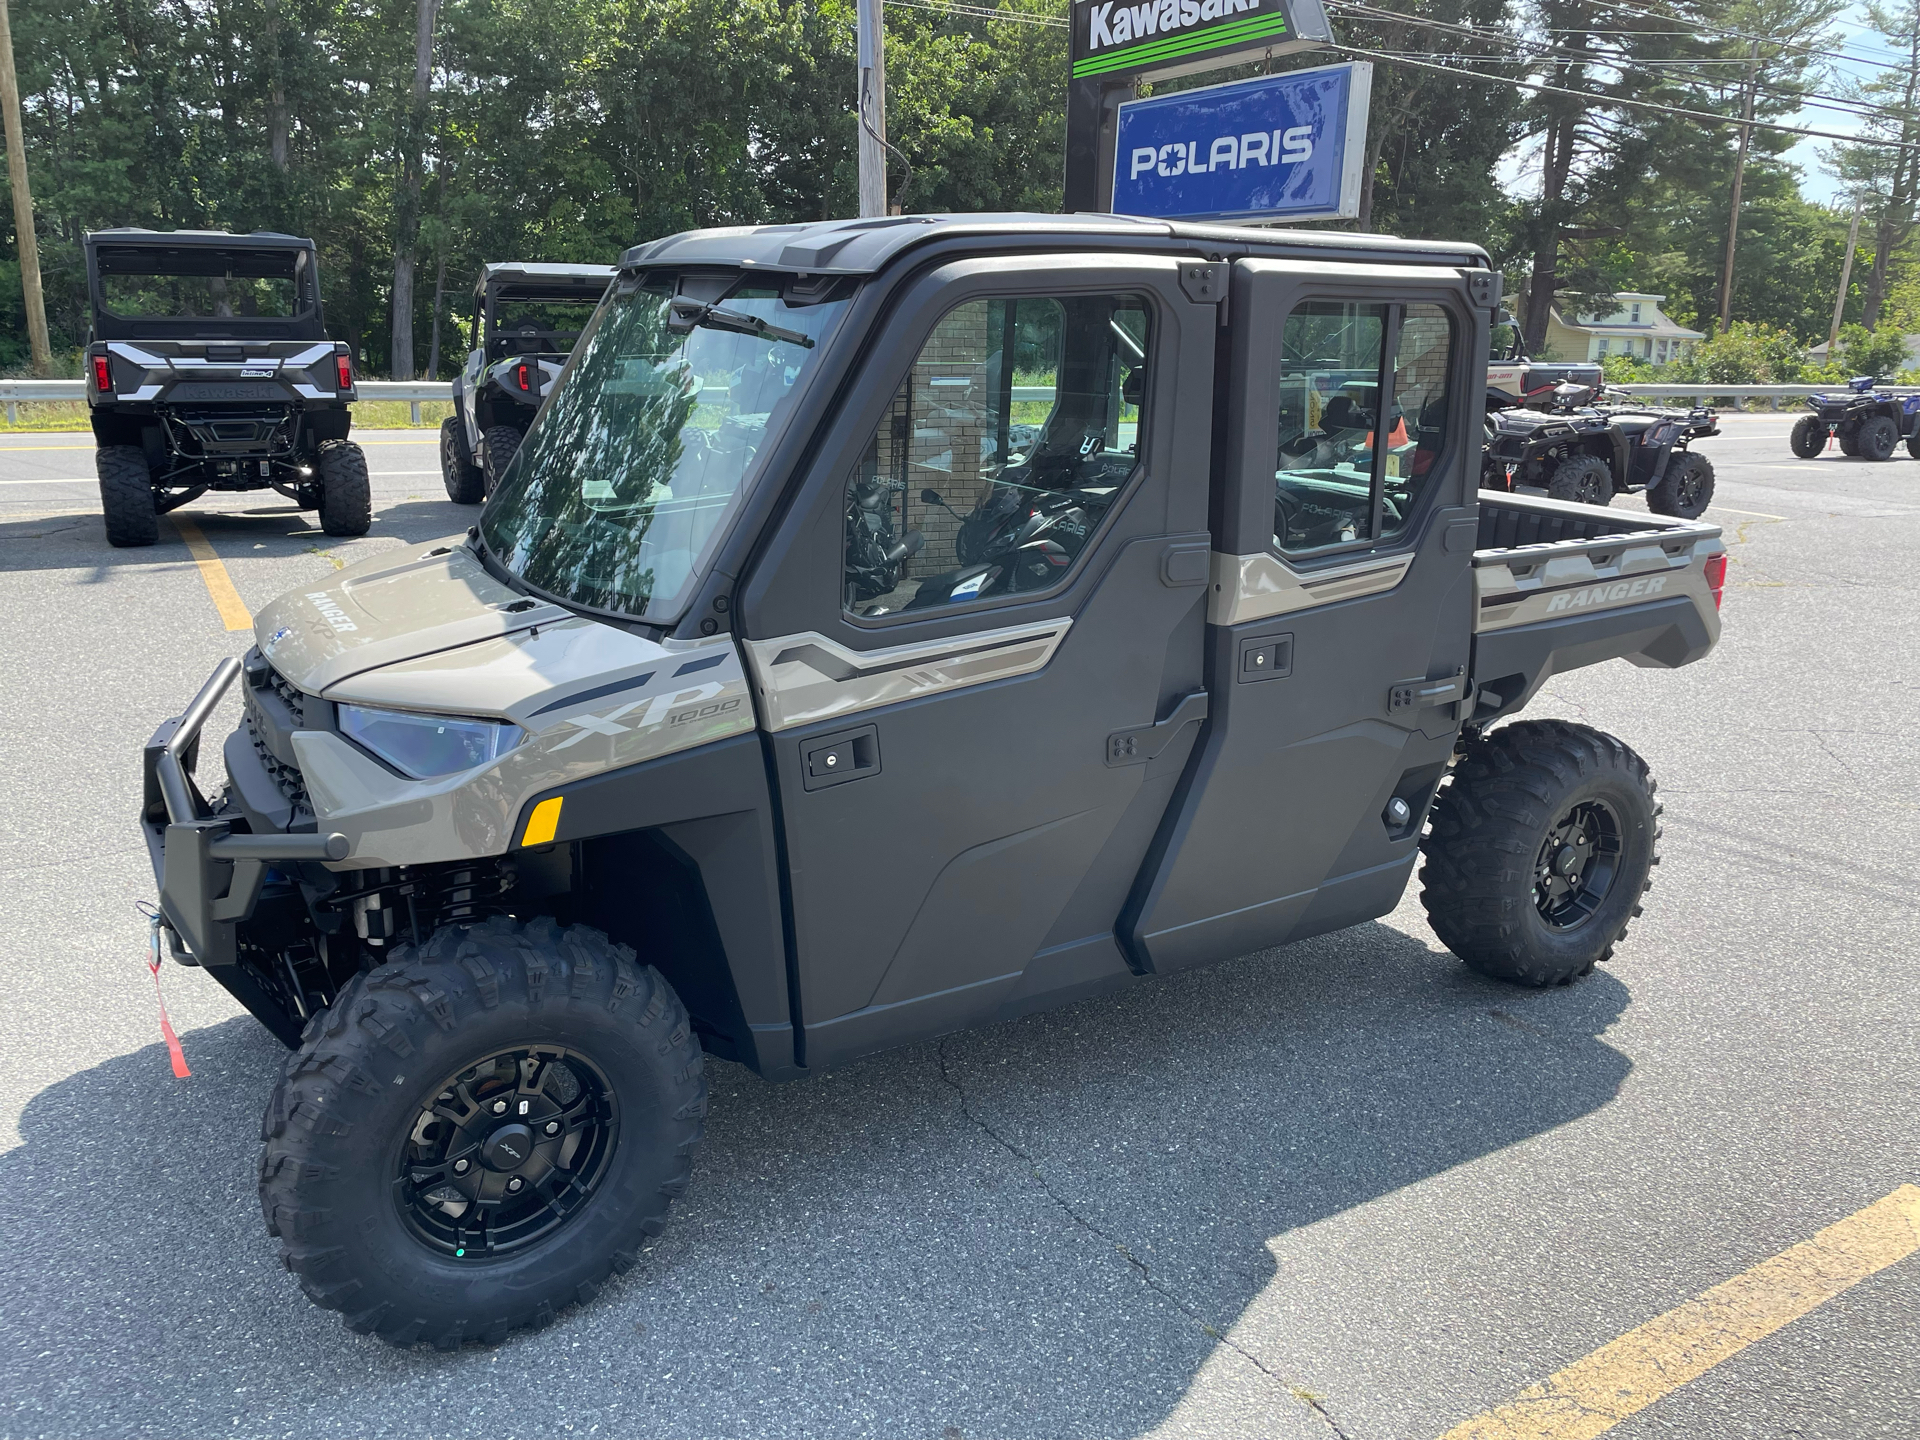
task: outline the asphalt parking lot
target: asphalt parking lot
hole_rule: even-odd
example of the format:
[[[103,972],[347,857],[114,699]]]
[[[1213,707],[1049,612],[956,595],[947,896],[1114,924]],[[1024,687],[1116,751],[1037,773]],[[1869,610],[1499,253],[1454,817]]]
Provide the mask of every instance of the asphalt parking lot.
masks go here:
[[[1617,1340],[1920,1181],[1920,909],[1912,876],[1920,844],[1920,461],[1793,460],[1784,416],[1759,415],[1708,441],[1731,558],[1721,647],[1679,673],[1608,665],[1555,679],[1536,708],[1613,731],[1648,757],[1666,803],[1665,857],[1645,914],[1611,964],[1574,988],[1535,994],[1477,979],[1438,947],[1412,897],[1383,922],[777,1087],[713,1063],[713,1106],[692,1189],[637,1270],[545,1332],[462,1353],[399,1352],[347,1332],[280,1271],[253,1194],[258,1118],[284,1052],[204,976],[170,965],[162,977],[194,1076],[176,1082],[160,1039],[138,902],[153,890],[134,820],[141,741],[249,638],[243,611],[382,548],[462,531],[476,514],[445,503],[431,431],[367,433],[378,516],[364,540],[330,541],[276,495],[197,503],[149,550],[108,549],[85,434],[0,437],[0,725],[0,894],[0,1436],[884,1437],[888,1440],[1161,1436],[1433,1440],[1442,1436],[1908,1437],[1920,1433],[1920,1258],[1883,1250],[1884,1264],[1816,1307],[1701,1311],[1662,1396],[1609,1429],[1585,1389],[1527,1429],[1508,1402],[1587,1358],[1604,1389]]]

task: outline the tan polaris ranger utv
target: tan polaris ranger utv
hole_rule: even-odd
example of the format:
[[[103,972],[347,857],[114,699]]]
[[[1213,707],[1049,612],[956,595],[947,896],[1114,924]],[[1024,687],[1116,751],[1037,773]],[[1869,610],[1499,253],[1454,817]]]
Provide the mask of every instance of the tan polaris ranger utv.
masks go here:
[[[1368,920],[1394,909],[1423,851],[1424,900],[1436,934],[1476,971],[1525,986],[1568,984],[1610,956],[1646,891],[1660,813],[1646,765],[1617,738],[1563,721],[1508,721],[1554,672],[1610,659],[1679,667],[1713,647],[1725,556],[1716,526],[1477,491],[1488,328],[1501,283],[1477,247],[1074,216],[940,216],[693,232],[632,249],[471,533],[394,550],[273,602],[244,661],[230,659],[147,747],[145,813],[167,939],[295,1049],[266,1114],[259,1186],[268,1226],[309,1297],[386,1340],[452,1346],[540,1324],[630,1266],[686,1184],[706,1105],[703,1051],[776,1079]],[[203,722],[238,678],[245,720],[223,743],[224,785],[193,780]]]

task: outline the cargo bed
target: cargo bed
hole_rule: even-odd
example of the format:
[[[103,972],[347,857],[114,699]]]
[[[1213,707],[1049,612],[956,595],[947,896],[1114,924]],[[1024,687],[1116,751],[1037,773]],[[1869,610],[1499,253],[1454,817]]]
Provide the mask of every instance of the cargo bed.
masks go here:
[[[1699,659],[1719,638],[1719,592],[1724,579],[1725,549],[1718,524],[1619,511],[1542,498],[1481,492],[1477,548],[1473,558],[1475,633],[1471,673],[1476,701],[1472,716],[1482,722],[1520,707],[1554,674],[1620,657],[1640,666],[1671,668]]]

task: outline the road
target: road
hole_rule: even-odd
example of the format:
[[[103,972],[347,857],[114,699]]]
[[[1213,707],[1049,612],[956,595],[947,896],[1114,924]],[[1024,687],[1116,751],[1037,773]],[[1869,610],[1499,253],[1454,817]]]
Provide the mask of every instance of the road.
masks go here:
[[[474,516],[443,501],[431,434],[368,434],[378,517],[366,539],[329,541],[276,497],[190,506],[204,564],[169,531],[148,551],[105,546],[84,435],[0,440],[0,600],[8,617],[0,758],[5,920],[0,951],[0,1436],[962,1437],[1257,1437],[1433,1440],[1588,1357],[1604,1389],[1618,1338],[1743,1275],[1787,1309],[1750,1327],[1712,1367],[1661,1366],[1667,1394],[1609,1430],[1574,1406],[1548,1435],[1886,1437],[1920,1434],[1920,1257],[1897,1258],[1795,1319],[1776,1282],[1800,1245],[1920,1178],[1920,937],[1912,872],[1920,846],[1920,462],[1794,461],[1784,416],[1750,416],[1709,442],[1731,554],[1722,646],[1680,673],[1610,665],[1557,678],[1535,708],[1613,730],[1648,756],[1666,803],[1665,859],[1645,914],[1611,964],[1574,988],[1535,994],[1480,981],[1439,949],[1412,898],[1383,922],[777,1087],[714,1063],[712,1116],[690,1193],[635,1272],[543,1333],[457,1354],[395,1351],[347,1332],[280,1272],[254,1200],[255,1126],[283,1052],[202,975],[169,965],[162,981],[194,1075],[174,1081],[162,1048],[138,902],[153,890],[133,821],[138,746],[248,634],[228,627],[209,584],[226,575],[244,608],[387,547],[463,530]],[[1712,1310],[1703,1326],[1724,1341],[1739,1325]]]

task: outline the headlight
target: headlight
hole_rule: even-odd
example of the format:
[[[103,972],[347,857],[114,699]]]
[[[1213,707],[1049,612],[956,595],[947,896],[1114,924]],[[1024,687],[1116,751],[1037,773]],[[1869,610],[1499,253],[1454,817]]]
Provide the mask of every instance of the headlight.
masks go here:
[[[507,722],[433,715],[342,704],[337,707],[339,728],[343,734],[405,774],[416,779],[433,779],[485,765],[514,749],[527,735],[517,726]]]

